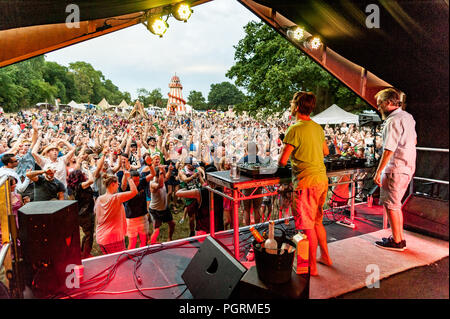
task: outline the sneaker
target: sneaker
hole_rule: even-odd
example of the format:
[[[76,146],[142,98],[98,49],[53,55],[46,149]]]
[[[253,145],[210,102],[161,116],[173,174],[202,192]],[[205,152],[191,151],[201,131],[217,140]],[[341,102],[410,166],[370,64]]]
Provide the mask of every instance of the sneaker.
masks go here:
[[[404,251],[406,248],[406,241],[404,240],[398,243],[395,242],[392,236],[388,237],[390,238],[383,238],[382,241],[379,241],[375,242],[375,245],[381,248],[389,250],[398,251]]]
[[[389,238],[383,237],[382,240],[383,242],[391,240],[393,241],[393,237],[391,236],[387,237]],[[402,244],[405,248],[406,250],[406,240],[402,240],[401,242]]]

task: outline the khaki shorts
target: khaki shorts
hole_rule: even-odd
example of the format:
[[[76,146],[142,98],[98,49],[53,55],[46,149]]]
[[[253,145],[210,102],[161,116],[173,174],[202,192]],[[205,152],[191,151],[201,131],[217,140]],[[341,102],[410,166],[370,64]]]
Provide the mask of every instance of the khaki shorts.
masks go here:
[[[296,191],[293,192],[292,208],[292,212],[295,222],[295,226],[297,230],[304,230],[313,229],[317,225],[322,224],[323,218],[323,207],[326,201],[328,189],[328,184],[322,184],[313,187]]]
[[[401,210],[402,204],[402,199],[408,187],[412,177],[406,174],[396,173],[383,173],[381,177],[380,199],[380,203],[388,209],[393,210]]]

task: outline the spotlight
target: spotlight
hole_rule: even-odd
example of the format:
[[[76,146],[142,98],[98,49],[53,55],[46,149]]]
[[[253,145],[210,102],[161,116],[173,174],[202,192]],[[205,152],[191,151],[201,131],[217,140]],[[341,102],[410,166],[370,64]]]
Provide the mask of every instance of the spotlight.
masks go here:
[[[147,29],[154,34],[160,36],[161,38],[166,31],[167,31],[168,25],[165,21],[160,18],[152,18],[147,21]]]
[[[296,28],[287,30],[289,34],[294,40],[298,41],[302,40],[305,35],[305,32],[303,28],[297,27]]]
[[[320,38],[318,37],[313,37],[310,41],[310,45],[311,49],[315,50],[319,48],[322,44]]]
[[[190,17],[192,13],[192,11],[189,6],[188,4],[181,2],[183,3],[179,3],[173,8],[172,13],[173,15],[177,20],[187,22],[187,21]]]

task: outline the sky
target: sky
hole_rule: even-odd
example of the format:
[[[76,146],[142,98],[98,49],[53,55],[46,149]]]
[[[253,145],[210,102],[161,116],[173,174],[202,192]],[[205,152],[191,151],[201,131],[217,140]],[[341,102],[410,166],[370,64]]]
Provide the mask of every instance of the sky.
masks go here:
[[[172,76],[176,74],[180,79],[183,89],[183,96],[186,100],[191,90],[201,91],[206,100],[210,89],[211,84],[220,83],[224,81],[235,83],[224,75],[234,64],[234,47],[245,35],[243,27],[251,20],[260,21],[258,17],[238,2],[233,0],[215,0],[192,8],[193,12],[189,20],[185,23],[170,17],[168,21],[169,27],[162,38],[153,34],[142,24],[137,25],[46,54],[46,60],[56,62],[67,67],[71,62],[82,61],[90,63],[96,70],[100,70],[106,78],[111,80],[120,90],[129,92],[133,99],[137,99],[137,88],[144,88],[150,91],[159,88],[165,98],[169,92],[168,85]]]

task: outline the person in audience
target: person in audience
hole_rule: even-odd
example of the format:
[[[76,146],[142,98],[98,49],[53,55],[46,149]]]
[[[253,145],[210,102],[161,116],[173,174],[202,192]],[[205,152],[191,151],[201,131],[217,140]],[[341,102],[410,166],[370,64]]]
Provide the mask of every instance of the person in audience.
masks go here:
[[[138,171],[134,170],[130,172],[132,180],[137,187],[138,194],[134,197],[124,203],[125,207],[127,226],[128,245],[128,249],[136,248],[137,242],[137,238],[139,237],[141,247],[147,245],[147,235],[149,231],[147,199],[147,192],[149,188],[149,183],[156,174],[156,173],[151,165],[151,173],[145,176],[140,176]],[[127,179],[122,178],[121,187],[121,191],[128,191],[130,190]]]
[[[10,187],[11,197],[11,209],[14,216],[15,216],[16,226],[17,230],[19,228],[18,217],[18,211],[24,204],[22,197],[16,190],[17,181],[15,177],[9,176],[8,179]]]
[[[168,173],[166,173],[164,167],[160,165],[157,169],[155,169],[156,174],[150,184],[151,196],[150,210],[150,214],[152,218],[153,224],[153,232],[151,237],[150,244],[154,244],[158,242],[157,241],[162,223],[167,223],[169,227],[168,236],[168,240],[171,241],[173,234],[175,230],[175,223],[172,214],[168,208],[168,203],[167,192],[165,186],[165,182],[167,178]]]
[[[64,184],[55,177],[57,169],[55,165],[51,163],[46,163],[42,170],[30,171],[26,173],[27,178],[33,182],[34,186],[34,201],[62,200],[64,200],[65,196],[66,188]]]
[[[123,178],[127,179],[130,191],[118,193],[119,185],[117,176],[111,175],[106,176],[103,181],[106,188],[106,193],[98,197],[95,203],[94,210],[96,218],[96,241],[104,254],[109,254],[125,250],[125,238],[127,227],[125,211],[123,203],[131,199],[137,195],[138,191],[129,171],[125,171]]]
[[[35,160],[37,164],[41,167],[52,164],[55,170],[55,178],[61,182],[65,187],[67,184],[66,180],[67,176],[67,172],[66,167],[75,152],[76,148],[67,141],[63,139],[60,139],[57,144],[51,144],[44,148],[42,154],[38,154],[38,149],[42,140],[38,139],[37,143],[33,148],[31,153]],[[59,149],[57,145],[60,143],[64,144],[68,149],[68,153],[63,156],[59,157]]]
[[[93,190],[90,186],[94,183],[92,173],[89,173],[88,177],[78,168],[70,173],[67,180],[69,197],[77,201],[78,211],[78,216],[79,224],[83,232],[83,236],[81,244],[81,253],[82,259],[91,257],[91,252],[94,240],[95,222],[94,208],[95,204]]]

